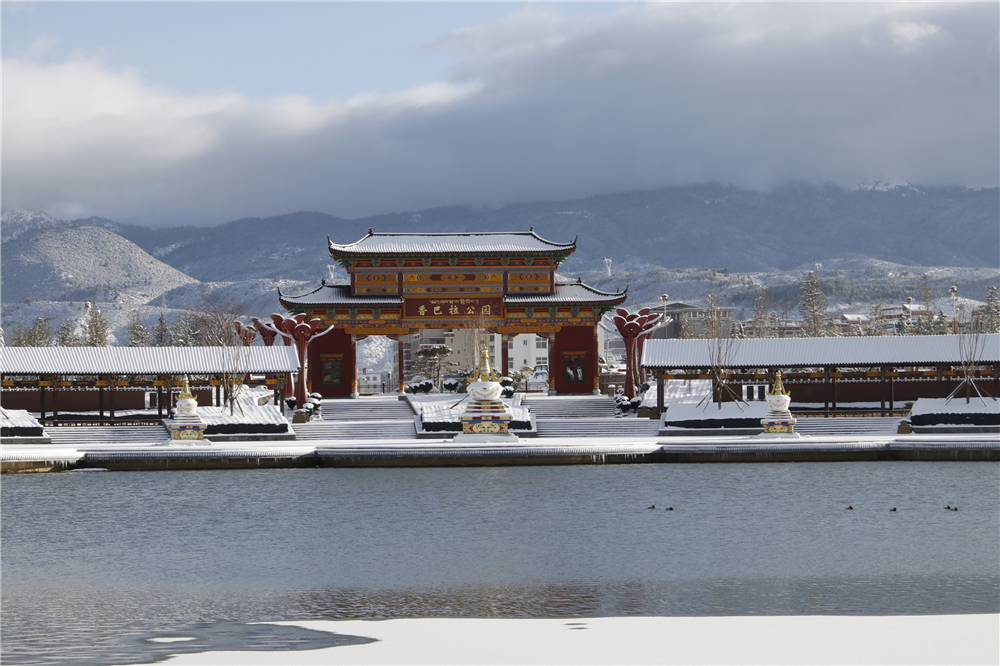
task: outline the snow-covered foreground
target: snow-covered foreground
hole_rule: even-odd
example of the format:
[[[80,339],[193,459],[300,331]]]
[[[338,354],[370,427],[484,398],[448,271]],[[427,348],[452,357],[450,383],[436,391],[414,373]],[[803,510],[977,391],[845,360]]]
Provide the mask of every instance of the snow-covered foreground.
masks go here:
[[[298,652],[213,652],[171,657],[166,663],[179,665],[366,664],[866,664],[996,664],[1000,659],[1000,614],[936,616],[889,616],[647,617],[528,619],[419,619],[312,621],[282,623],[342,634],[374,638],[378,642]]]

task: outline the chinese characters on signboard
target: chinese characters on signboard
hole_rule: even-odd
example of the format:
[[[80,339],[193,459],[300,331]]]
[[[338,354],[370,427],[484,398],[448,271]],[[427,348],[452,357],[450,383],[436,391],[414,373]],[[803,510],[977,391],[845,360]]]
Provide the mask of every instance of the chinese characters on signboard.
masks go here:
[[[497,318],[502,317],[502,300],[498,297],[446,297],[414,298],[405,298],[404,313],[405,319],[460,319]]]

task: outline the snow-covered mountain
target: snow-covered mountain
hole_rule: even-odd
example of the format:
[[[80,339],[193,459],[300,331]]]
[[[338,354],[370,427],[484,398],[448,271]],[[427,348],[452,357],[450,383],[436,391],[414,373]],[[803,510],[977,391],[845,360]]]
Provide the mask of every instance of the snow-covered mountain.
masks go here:
[[[21,209],[6,210],[0,217],[0,237],[4,242],[16,238],[28,231],[43,227],[64,224],[61,220],[52,217],[43,212]]]
[[[179,227],[153,229],[100,218],[63,222],[30,210],[3,213],[2,283],[3,325],[30,320],[42,304],[104,299],[115,312],[137,310],[144,319],[195,309],[208,297],[245,301],[252,313],[266,315],[277,308],[276,289],[299,294],[321,278],[344,275],[332,265],[326,247],[328,236],[338,242],[356,241],[372,227],[377,231],[443,232],[529,230],[558,242],[578,238],[578,250],[559,272],[610,291],[630,284],[629,307],[655,303],[662,292],[674,299],[702,302],[712,290],[726,303],[749,312],[758,288],[766,286],[774,304],[794,313],[803,272],[813,270],[821,277],[832,311],[866,311],[871,302],[897,303],[917,295],[922,274],[928,273],[931,289],[943,297],[953,283],[964,297],[983,300],[987,285],[1000,282],[1000,189],[925,188],[913,184],[870,182],[847,187],[792,184],[764,195],[715,184],[596,196],[572,201],[524,203],[496,209],[456,206],[348,220],[321,213],[303,212],[262,219],[253,217],[209,228]]]

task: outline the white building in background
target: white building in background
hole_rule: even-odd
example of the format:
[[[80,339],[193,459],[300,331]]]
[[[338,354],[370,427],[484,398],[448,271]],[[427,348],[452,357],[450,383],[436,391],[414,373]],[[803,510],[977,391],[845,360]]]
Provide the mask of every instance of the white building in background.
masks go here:
[[[507,374],[521,370],[526,367],[531,369],[535,372],[548,372],[549,366],[549,342],[546,338],[532,334],[522,334],[516,336],[510,341]]]

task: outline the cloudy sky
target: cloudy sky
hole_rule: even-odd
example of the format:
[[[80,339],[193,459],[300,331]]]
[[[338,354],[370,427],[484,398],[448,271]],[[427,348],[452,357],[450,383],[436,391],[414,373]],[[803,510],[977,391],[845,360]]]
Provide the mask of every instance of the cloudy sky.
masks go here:
[[[145,224],[203,224],[310,209],[350,217],[460,203],[495,205],[714,181],[763,191],[791,180],[848,184],[869,180],[977,187],[1000,185],[1000,3],[863,3],[627,4],[579,3],[2,3],[2,206],[40,210],[62,219],[96,215]]]

